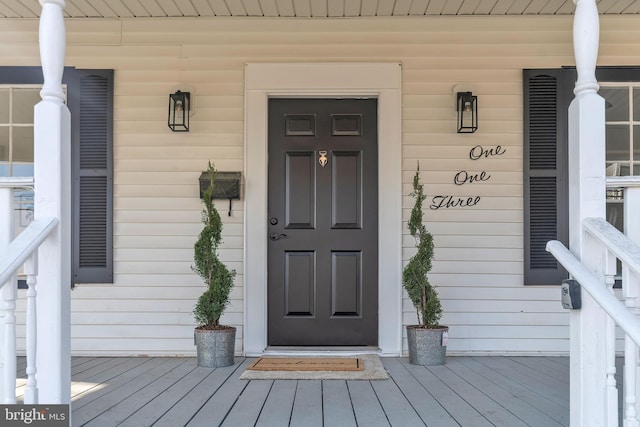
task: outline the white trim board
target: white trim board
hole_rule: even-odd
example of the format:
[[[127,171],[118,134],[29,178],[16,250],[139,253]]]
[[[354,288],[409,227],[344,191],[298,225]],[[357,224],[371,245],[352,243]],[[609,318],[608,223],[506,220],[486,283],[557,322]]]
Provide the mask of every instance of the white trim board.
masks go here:
[[[379,211],[379,289],[378,294],[379,308],[378,343],[380,355],[399,356],[402,350],[402,291],[401,280],[402,258],[401,79],[401,65],[397,63],[252,63],[245,66],[245,172],[244,275],[245,279],[244,306],[244,354],[250,356],[262,355],[267,346],[267,185],[268,177],[267,110],[269,97],[376,97],[378,101],[378,125],[379,179],[378,187]]]

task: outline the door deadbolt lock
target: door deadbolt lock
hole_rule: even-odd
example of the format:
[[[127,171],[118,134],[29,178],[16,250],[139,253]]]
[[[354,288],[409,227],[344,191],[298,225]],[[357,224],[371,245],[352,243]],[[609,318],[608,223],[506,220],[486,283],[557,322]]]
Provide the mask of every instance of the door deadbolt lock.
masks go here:
[[[278,219],[274,217],[272,217],[271,219],[270,217],[269,223],[272,225],[277,225],[278,223]]]

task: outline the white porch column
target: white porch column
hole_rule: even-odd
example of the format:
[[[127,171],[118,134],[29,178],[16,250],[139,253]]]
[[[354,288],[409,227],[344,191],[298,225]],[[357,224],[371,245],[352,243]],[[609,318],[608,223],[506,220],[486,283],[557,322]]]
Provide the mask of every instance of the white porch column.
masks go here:
[[[44,86],[41,92],[42,101],[36,105],[34,118],[35,208],[35,217],[56,217],[61,222],[39,248],[38,282],[39,288],[37,303],[37,377],[40,403],[70,403],[70,287],[71,283],[70,224],[71,213],[70,206],[71,181],[70,176],[70,112],[63,102],[65,97],[62,87],[66,39],[63,12],[65,5],[64,0],[39,0],[42,7],[39,32],[41,59],[44,78]]]
[[[595,71],[599,39],[599,18],[595,0],[574,0],[576,7],[573,32],[574,40],[574,52],[578,76],[574,92],[576,96],[569,108],[569,206],[570,250],[588,266],[598,266],[596,274],[604,279],[604,252],[590,239],[585,236],[582,230],[582,219],[589,217],[605,217],[605,124],[604,101],[597,93],[599,86],[595,77]],[[605,313],[587,292],[582,292],[582,310],[571,310],[570,318],[571,338],[570,398],[571,426],[605,425],[606,352],[605,337]]]

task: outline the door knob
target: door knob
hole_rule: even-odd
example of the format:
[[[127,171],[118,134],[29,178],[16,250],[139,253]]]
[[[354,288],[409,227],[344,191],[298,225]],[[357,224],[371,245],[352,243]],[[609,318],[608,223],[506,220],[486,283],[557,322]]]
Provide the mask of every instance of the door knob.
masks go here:
[[[278,240],[282,237],[287,237],[287,235],[286,234],[276,233],[270,233],[269,237],[270,239],[270,240],[274,241]]]

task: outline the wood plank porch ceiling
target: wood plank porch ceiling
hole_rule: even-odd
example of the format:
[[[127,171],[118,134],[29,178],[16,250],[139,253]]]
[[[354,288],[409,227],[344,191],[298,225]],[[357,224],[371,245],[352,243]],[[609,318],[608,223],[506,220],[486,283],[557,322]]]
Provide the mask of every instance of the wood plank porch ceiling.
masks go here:
[[[482,15],[563,15],[572,14],[575,8],[572,0],[66,0],[66,18],[138,18],[161,17],[256,17],[314,18],[397,16]],[[0,5],[0,18],[38,18],[41,8],[38,0],[1,0]],[[600,14],[640,14],[640,0],[596,0]]]

